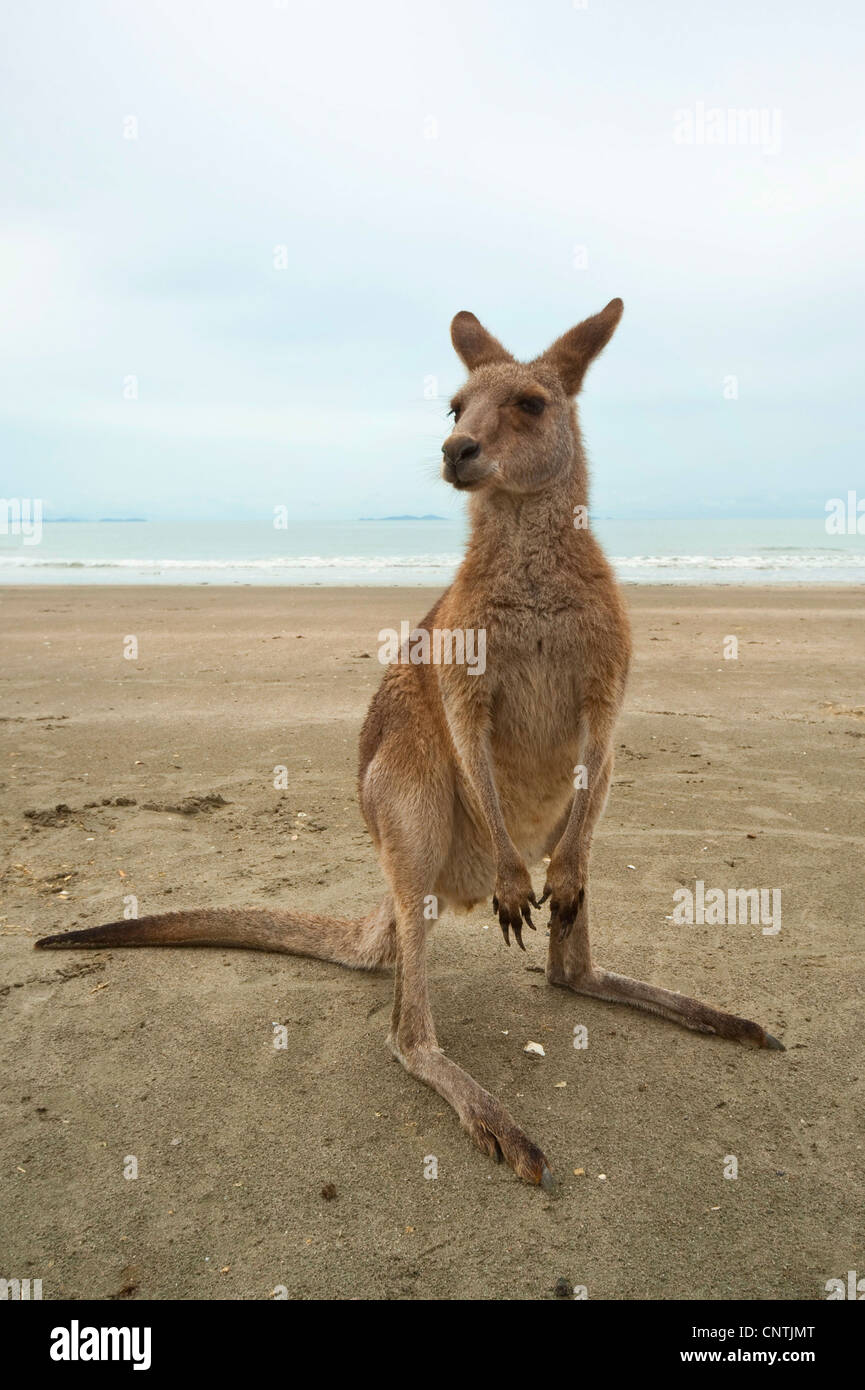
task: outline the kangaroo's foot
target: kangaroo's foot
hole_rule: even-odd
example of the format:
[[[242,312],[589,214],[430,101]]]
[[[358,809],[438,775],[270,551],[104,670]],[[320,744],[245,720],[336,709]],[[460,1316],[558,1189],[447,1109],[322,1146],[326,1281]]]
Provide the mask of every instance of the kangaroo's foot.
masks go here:
[[[783,1044],[755,1022],[720,1010],[695,998],[595,967],[587,972],[571,976],[547,966],[548,983],[568,988],[577,993],[613,1002],[620,1002],[658,1014],[693,1030],[716,1035],[772,1050],[785,1050]]]
[[[387,1043],[393,1054],[404,1066],[409,1073],[437,1091],[457,1112],[462,1126],[477,1147],[496,1162],[505,1161],[520,1178],[549,1192],[555,1189],[555,1179],[543,1152],[517,1125],[508,1111],[467,1073],[435,1047],[417,1046],[404,1053],[394,1037],[390,1035]]]
[[[723,1011],[700,1000],[594,966],[591,959],[588,924],[589,920],[588,889],[572,901],[575,911],[572,922],[562,927],[553,913],[546,976],[549,983],[591,997],[625,1004],[652,1012],[693,1030],[713,1034],[771,1050],[785,1050],[782,1043],[755,1022]]]

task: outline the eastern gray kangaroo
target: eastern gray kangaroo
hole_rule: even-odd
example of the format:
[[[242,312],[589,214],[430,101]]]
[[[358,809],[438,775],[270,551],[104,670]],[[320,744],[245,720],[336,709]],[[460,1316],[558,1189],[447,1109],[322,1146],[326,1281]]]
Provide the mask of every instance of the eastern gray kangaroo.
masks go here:
[[[390,665],[368,711],[360,739],[359,802],[389,885],[383,903],[362,919],[341,919],[292,911],[189,909],[43,938],[37,948],[216,945],[307,955],[361,969],[394,966],[395,990],[388,1044],[407,1070],[447,1099],[476,1145],[533,1184],[554,1185],[547,1159],[500,1104],[438,1047],[428,995],[425,900],[434,894],[439,908],[469,909],[490,895],[507,944],[510,930],[521,947],[523,923],[533,928],[531,909],[550,899],[549,983],[591,996],[647,1009],[692,1029],[769,1048],[783,1047],[759,1025],[678,993],[601,969],[590,960],[588,866],[593,831],[607,800],[613,764],[612,735],[625,687],[630,651],[629,623],[612,571],[588,527],[577,524],[587,504],[587,469],[574,402],[588,366],[610,340],[623,312],[622,300],[614,299],[528,364],[521,364],[467,311],[454,317],[450,336],[469,376],[452,401],[454,430],[443,446],[443,478],[470,495],[471,539],[455,580],[418,627],[427,632],[486,631],[486,669],[482,675],[457,662]],[[542,896],[536,899],[527,866],[551,855]],[[573,772],[577,764],[586,768],[586,788],[574,792]]]

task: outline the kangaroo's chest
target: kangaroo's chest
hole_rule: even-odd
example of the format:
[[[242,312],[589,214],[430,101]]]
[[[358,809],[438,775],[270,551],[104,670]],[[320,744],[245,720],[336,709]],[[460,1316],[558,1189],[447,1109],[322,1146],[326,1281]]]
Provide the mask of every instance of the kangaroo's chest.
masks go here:
[[[582,761],[582,676],[572,662],[543,660],[543,651],[534,662],[514,661],[509,678],[497,687],[492,709],[491,750],[497,787],[508,830],[521,853],[532,859],[545,852],[550,836],[570,805],[573,795],[575,769]]]
[[[488,664],[491,681],[491,736],[495,761],[522,776],[528,767],[543,777],[566,775],[568,779],[580,748],[581,722],[590,663],[572,633],[558,629],[554,618],[521,630],[510,628],[502,634],[491,631]]]

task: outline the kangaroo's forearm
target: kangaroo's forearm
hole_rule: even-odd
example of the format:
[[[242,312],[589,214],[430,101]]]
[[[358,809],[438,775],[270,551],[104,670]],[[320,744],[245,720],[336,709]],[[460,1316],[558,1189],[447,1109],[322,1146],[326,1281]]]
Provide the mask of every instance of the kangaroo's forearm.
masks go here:
[[[492,840],[498,865],[514,863],[520,858],[507,829],[496,784],[492,758],[486,741],[482,736],[476,744],[467,740],[468,745],[457,749],[462,770],[469,785],[481,809]]]
[[[473,708],[452,694],[444,698],[445,713],[461,771],[482,813],[494,847],[497,865],[512,864],[519,861],[520,857],[507,830],[496,783],[485,710],[477,706]]]
[[[606,750],[600,750],[598,755],[589,757],[586,764],[587,786],[576,790],[569,817],[561,837],[554,851],[555,858],[566,859],[588,854],[595,826],[604,809],[609,791],[614,759]]]

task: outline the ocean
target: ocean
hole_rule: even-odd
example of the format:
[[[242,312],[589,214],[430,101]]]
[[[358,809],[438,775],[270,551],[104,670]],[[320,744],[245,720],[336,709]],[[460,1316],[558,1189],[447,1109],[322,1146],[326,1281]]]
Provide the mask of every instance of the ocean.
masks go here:
[[[466,527],[462,520],[412,521],[291,522],[282,530],[265,520],[236,522],[44,522],[38,544],[23,534],[0,534],[0,584],[126,584],[447,585],[454,573],[465,545]],[[593,521],[593,528],[622,581],[634,583],[701,584],[865,583],[865,535],[828,535],[823,517],[795,520]]]

